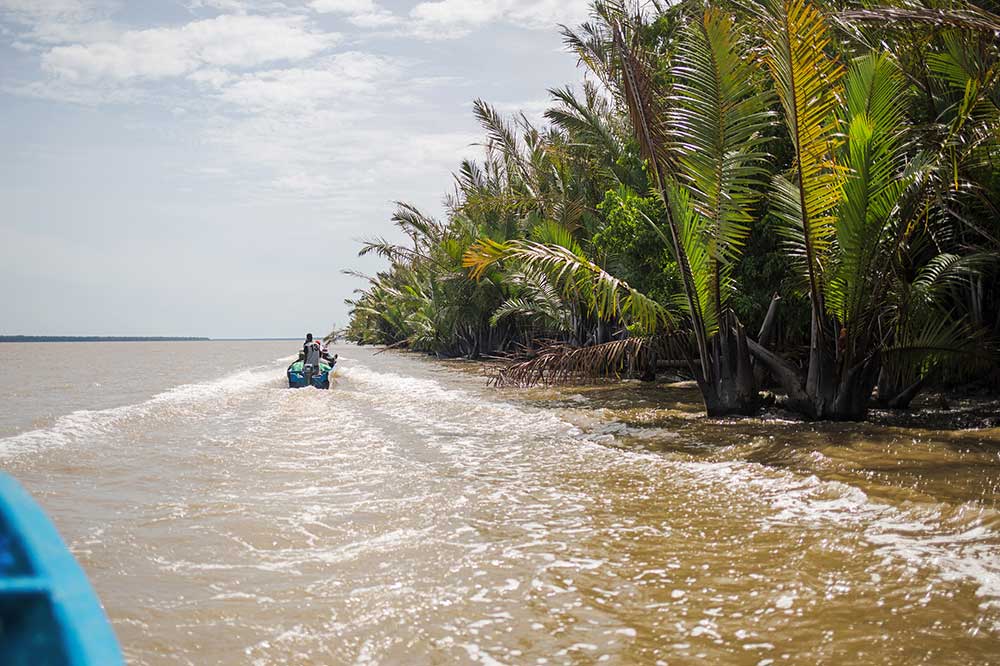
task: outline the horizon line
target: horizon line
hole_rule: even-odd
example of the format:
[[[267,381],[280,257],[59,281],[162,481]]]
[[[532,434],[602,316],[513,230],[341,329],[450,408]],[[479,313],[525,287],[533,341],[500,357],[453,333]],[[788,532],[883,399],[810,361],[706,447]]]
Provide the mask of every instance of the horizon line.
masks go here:
[[[188,336],[142,335],[31,335],[17,334],[15,335],[0,335],[0,342],[84,342],[91,341],[96,342],[105,341],[109,342],[122,341],[180,342],[186,341],[278,341],[298,340],[298,337],[276,336],[230,337]]]

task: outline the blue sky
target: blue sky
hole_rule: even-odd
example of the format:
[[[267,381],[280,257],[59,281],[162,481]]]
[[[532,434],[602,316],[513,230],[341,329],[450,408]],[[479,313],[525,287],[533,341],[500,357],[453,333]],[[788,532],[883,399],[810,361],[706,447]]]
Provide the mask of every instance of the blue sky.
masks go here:
[[[547,89],[580,80],[574,57],[564,52],[557,25],[586,20],[587,0],[436,0],[423,2],[380,0],[0,0],[0,257],[0,333],[249,336],[299,336],[306,329],[322,332],[347,320],[343,300],[361,283],[339,272],[346,267],[370,273],[382,267],[378,259],[357,257],[358,239],[392,234],[392,200],[407,200],[436,215],[461,157],[477,155],[480,136],[470,105],[479,96],[509,113],[521,109],[536,119],[545,107]]]

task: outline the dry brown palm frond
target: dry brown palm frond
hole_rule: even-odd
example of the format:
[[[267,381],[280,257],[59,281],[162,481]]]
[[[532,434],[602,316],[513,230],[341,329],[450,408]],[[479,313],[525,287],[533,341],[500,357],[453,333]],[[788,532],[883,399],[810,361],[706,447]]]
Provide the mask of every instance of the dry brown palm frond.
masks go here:
[[[370,284],[376,284],[377,282],[376,278],[374,278],[362,272],[356,270],[350,269],[341,269],[341,274],[347,275],[359,279],[364,280]]]
[[[490,371],[489,383],[497,387],[516,387],[525,388],[541,384],[546,385],[576,383],[603,379],[641,376],[654,367],[658,358],[686,358],[690,356],[689,341],[686,334],[680,333],[666,336],[634,337],[586,347],[575,347],[562,343],[553,343],[546,347],[534,357],[524,360],[515,361]]]
[[[979,32],[1000,33],[1000,16],[979,8],[971,8],[966,10],[954,9],[901,8],[891,7],[873,7],[864,9],[843,11],[836,15],[838,19],[847,23],[877,23],[885,27],[909,28],[915,25],[924,25],[932,27],[942,27]]]
[[[612,36],[619,60],[621,88],[626,106],[643,156],[654,171],[674,167],[674,162],[669,135],[661,120],[666,115],[661,91],[657,89],[652,73],[655,69],[654,56],[641,48],[636,27],[624,22],[614,22],[612,26]],[[626,34],[626,25],[632,28],[632,34]]]

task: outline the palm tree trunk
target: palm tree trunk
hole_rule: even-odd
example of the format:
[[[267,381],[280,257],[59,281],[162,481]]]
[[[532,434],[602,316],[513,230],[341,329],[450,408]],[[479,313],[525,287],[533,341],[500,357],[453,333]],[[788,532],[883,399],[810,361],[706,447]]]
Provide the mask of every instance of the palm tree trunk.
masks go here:
[[[747,415],[755,413],[760,407],[761,401],[756,386],[751,359],[749,343],[745,330],[732,311],[727,311],[721,316],[719,333],[708,341],[708,349],[711,357],[706,364],[691,364],[695,369],[695,376],[702,394],[708,416]],[[709,378],[705,376],[699,369],[706,366],[716,369]]]
[[[880,366],[877,359],[866,358],[851,366],[836,363],[835,352],[819,342],[816,334],[819,324],[814,316],[814,334],[810,345],[809,364],[804,381],[800,372],[789,363],[752,340],[748,340],[748,345],[753,356],[768,369],[788,396],[785,407],[810,419],[852,421],[862,420],[867,417],[869,404],[879,373]]]

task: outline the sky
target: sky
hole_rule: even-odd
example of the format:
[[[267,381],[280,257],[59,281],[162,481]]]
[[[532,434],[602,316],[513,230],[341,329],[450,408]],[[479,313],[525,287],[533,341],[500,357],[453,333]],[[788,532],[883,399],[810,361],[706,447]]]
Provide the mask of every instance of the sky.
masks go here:
[[[381,236],[400,239],[390,220],[396,200],[405,200],[438,217],[461,158],[478,156],[483,137],[472,114],[472,101],[480,97],[508,114],[520,110],[539,122],[551,88],[582,80],[575,58],[564,50],[558,25],[586,21],[588,0],[0,0],[0,334],[75,335],[187,335],[217,337],[299,337],[307,330],[322,334],[347,323],[345,299],[365,283],[340,272],[345,268],[371,274],[385,266],[378,258],[356,256],[360,240]]]

